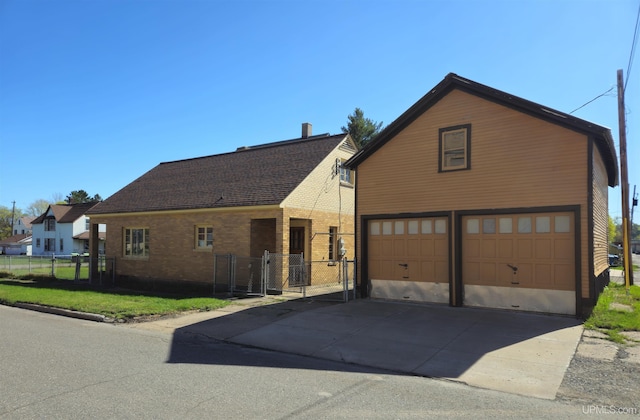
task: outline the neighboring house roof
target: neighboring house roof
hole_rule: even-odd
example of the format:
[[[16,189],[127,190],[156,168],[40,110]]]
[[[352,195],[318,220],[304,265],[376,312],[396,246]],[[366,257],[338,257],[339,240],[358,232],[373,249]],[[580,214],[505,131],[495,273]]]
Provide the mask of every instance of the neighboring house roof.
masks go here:
[[[87,214],[105,214],[186,209],[221,208],[230,207],[268,205],[280,204],[329,153],[349,138],[345,133],[337,135],[326,134],[256,146],[238,148],[235,152],[170,162],[161,163],[90,210]]]
[[[22,221],[22,225],[29,229],[30,228],[31,228],[32,223],[35,218],[36,217],[30,216],[24,216],[19,219]]]
[[[58,223],[72,223],[82,216],[86,214],[88,210],[95,206],[98,202],[87,202],[89,203],[67,204],[53,204],[42,214],[33,220],[31,225],[43,223],[49,213],[49,208],[52,211],[55,219]]]
[[[73,236],[73,239],[84,240],[89,240],[90,238],[90,231],[85,231],[80,234]],[[101,240],[106,240],[106,232],[99,232],[98,236],[100,241]]]
[[[31,237],[33,237],[29,234],[18,234],[13,236],[12,236],[0,241],[0,246],[6,246],[18,244],[27,244],[31,242]]]
[[[544,120],[593,137],[606,166],[609,186],[613,187],[618,184],[618,167],[616,153],[610,129],[518,97],[459,76],[450,72],[443,80],[388,126],[360,151],[345,163],[347,167],[354,169],[382,146],[410,124],[451,91],[457,89],[497,103]]]

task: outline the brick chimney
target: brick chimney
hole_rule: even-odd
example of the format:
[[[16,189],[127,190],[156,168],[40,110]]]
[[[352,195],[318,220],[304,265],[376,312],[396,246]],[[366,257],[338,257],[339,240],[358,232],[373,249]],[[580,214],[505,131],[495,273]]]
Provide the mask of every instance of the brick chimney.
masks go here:
[[[303,139],[312,136],[312,124],[310,123],[302,123],[302,137]]]

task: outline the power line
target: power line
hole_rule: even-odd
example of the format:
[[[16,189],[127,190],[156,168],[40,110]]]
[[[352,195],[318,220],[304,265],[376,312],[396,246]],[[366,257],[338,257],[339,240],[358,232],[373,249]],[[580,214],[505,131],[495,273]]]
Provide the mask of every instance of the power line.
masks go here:
[[[640,20],[640,4],[639,6],[637,16],[632,43],[629,60],[628,64],[626,77],[623,89],[625,92],[631,70],[633,60],[635,53],[635,49],[637,42],[637,37]]]
[[[570,112],[569,113],[569,114],[573,114],[576,111],[580,109],[593,102],[599,98],[606,95],[607,93],[611,92],[614,88],[614,86],[611,87],[611,88],[589,101],[577,108]]]

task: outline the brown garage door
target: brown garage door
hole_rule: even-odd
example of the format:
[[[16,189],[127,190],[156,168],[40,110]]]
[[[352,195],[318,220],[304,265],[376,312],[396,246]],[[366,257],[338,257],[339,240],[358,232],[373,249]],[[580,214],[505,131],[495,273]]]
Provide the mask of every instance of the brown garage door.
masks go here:
[[[404,299],[448,303],[449,277],[449,263],[448,218],[439,218],[426,218],[371,220],[368,224],[368,276],[372,283],[372,297],[381,297],[393,299]]]
[[[462,219],[462,274],[465,305],[503,308],[556,313],[575,313],[575,238],[574,213],[544,213],[538,214],[493,215],[485,216],[467,216]]]

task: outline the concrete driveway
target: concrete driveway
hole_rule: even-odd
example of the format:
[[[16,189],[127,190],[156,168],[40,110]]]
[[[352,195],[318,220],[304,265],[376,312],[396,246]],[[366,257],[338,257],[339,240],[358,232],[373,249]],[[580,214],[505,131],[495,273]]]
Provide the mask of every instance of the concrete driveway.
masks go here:
[[[180,346],[184,344],[183,335],[204,336],[237,344],[384,369],[394,372],[447,379],[482,388],[553,400],[584,331],[580,322],[573,318],[481,309],[399,303],[371,300],[359,300],[343,304],[334,304],[296,300],[266,304],[263,300],[257,300],[259,307],[249,302],[215,311],[132,325],[131,327],[173,332],[174,339],[169,362],[190,363],[181,358]]]

